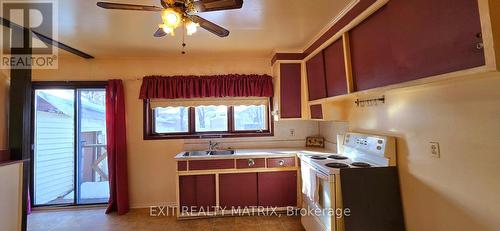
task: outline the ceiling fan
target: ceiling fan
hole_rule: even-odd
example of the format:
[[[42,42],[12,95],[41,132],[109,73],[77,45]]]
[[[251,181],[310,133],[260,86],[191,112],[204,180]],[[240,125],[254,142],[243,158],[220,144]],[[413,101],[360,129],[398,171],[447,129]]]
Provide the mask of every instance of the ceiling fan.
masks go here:
[[[220,11],[224,10],[239,9],[243,7],[243,0],[200,0],[196,1],[192,0],[159,0],[162,7],[142,5],[126,4],[107,2],[97,2],[97,6],[106,9],[128,10],[143,11],[161,12],[163,24],[159,24],[159,29],[154,34],[155,37],[162,37],[168,34],[174,35],[174,29],[178,27],[182,24],[185,26],[187,34],[190,35],[196,32],[198,26],[199,26],[220,37],[225,37],[229,35],[229,31],[226,29],[195,14],[201,12]]]

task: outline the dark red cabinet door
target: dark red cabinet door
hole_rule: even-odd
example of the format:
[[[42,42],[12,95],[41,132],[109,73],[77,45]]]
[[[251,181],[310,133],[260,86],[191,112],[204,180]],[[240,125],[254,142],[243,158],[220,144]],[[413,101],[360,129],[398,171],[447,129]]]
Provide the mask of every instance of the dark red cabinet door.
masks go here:
[[[309,100],[315,100],[325,98],[327,97],[326,90],[325,74],[324,65],[323,52],[320,52],[312,58],[306,62],[307,75],[308,85]]]
[[[210,211],[215,205],[216,207],[216,190],[215,175],[197,175],[196,178],[196,193],[197,205],[200,207],[208,208]]]
[[[285,64],[280,64],[280,110],[281,118],[301,118],[301,63],[287,63]]]
[[[382,8],[366,20],[350,31],[350,42],[353,73],[353,80],[356,90],[363,90],[461,70],[481,66],[485,64],[484,50],[475,48],[478,42],[477,34],[481,32],[481,27],[477,0],[391,0]]]
[[[198,210],[201,206],[205,211],[212,210],[215,205],[216,207],[216,194],[215,175],[211,174],[212,175],[201,175],[183,176],[179,176],[179,182],[180,204],[181,206],[194,207]]]
[[[219,200],[220,206],[230,209],[233,207],[257,206],[258,202],[257,177],[257,173],[239,173],[235,174],[219,174]]]
[[[345,65],[344,56],[343,43],[341,38],[331,45],[324,50],[325,73],[326,79],[327,92],[327,96],[330,97],[347,94],[347,85]]]
[[[284,171],[282,172],[264,172],[258,173],[258,198],[259,206],[273,206],[280,207],[293,206],[297,206],[297,171]]]
[[[196,176],[192,175],[194,176],[179,176],[179,188],[180,206],[187,206],[185,207],[197,206],[196,195]]]
[[[318,105],[311,105],[310,108],[311,119],[323,119],[323,115],[322,106],[321,104],[316,104]]]

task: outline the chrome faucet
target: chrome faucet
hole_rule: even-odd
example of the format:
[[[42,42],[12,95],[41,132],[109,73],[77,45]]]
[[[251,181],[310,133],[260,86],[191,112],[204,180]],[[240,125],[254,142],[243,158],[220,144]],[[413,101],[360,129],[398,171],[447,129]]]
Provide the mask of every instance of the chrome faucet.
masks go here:
[[[218,149],[220,143],[211,141],[209,141],[208,148],[209,151],[214,151]]]

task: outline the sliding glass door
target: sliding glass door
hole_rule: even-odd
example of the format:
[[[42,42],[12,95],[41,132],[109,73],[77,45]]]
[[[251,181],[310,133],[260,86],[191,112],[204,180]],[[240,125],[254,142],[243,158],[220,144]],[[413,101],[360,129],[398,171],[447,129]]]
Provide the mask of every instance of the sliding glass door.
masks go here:
[[[106,128],[105,105],[105,89],[82,89],[77,91],[78,99],[78,123],[77,132],[79,139],[78,147],[77,194],[77,204],[102,203],[107,203],[109,196],[109,188],[106,145]]]
[[[55,86],[43,86],[34,90],[34,106],[33,110],[34,126],[33,136],[32,199],[34,206],[58,205],[72,205],[106,203],[109,197],[109,190],[106,145],[105,98],[105,89],[101,87],[91,87],[66,86],[59,88]]]

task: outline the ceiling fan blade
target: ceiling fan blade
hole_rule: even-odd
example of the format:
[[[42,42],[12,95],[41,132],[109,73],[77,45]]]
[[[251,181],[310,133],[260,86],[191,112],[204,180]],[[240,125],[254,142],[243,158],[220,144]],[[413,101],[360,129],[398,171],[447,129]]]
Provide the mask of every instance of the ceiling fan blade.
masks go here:
[[[195,15],[190,15],[192,16],[189,16],[192,21],[199,24],[200,26],[201,27],[209,31],[210,32],[215,34],[220,37],[226,37],[228,36],[230,32],[226,29],[199,16]]]
[[[242,8],[243,4],[243,0],[201,0],[199,1],[193,2],[194,7],[197,12],[220,11],[221,10],[239,9]]]
[[[127,10],[146,11],[161,11],[164,9],[163,8],[155,6],[138,5],[130,4],[125,4],[106,2],[97,2],[97,6],[98,6],[105,9],[110,9]]]
[[[168,8],[176,5],[176,3],[182,5],[180,6],[184,6],[184,0],[160,0],[160,4],[164,7],[162,8]]]
[[[153,36],[156,37],[162,37],[167,35],[162,28],[157,28],[159,29],[155,32]]]

